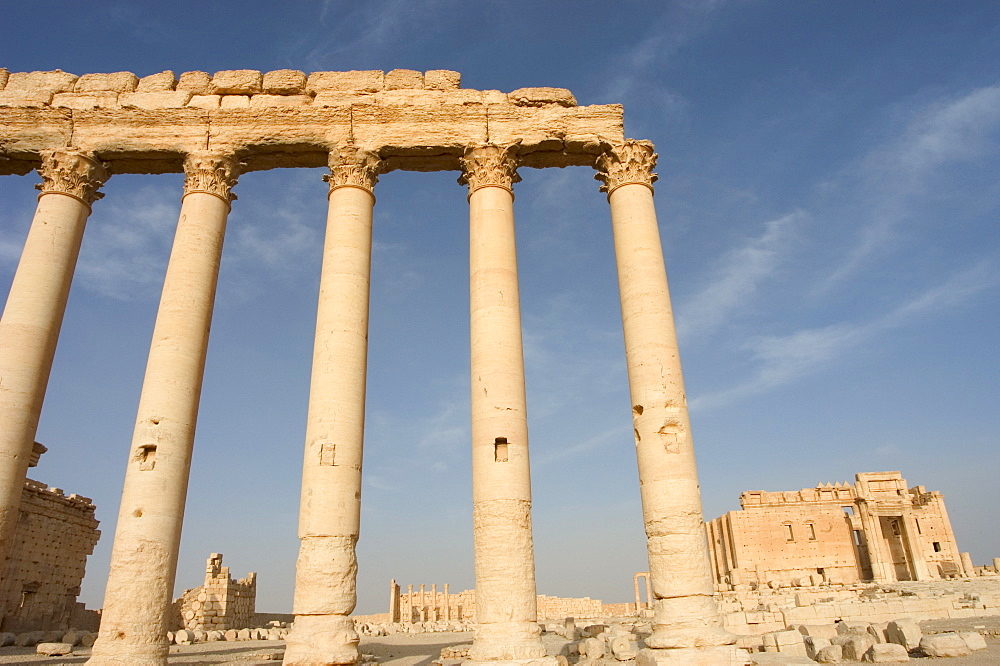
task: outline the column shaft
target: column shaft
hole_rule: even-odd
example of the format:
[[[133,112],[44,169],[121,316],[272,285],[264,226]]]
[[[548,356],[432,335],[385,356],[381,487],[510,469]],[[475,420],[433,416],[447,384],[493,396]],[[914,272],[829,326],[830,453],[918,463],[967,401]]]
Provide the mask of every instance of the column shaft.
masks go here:
[[[538,630],[530,508],[531,500],[524,373],[514,227],[512,183],[517,181],[512,149],[488,146],[467,151],[461,181],[470,184],[470,288],[473,505],[477,629],[470,656],[473,661],[536,659],[546,656]]]
[[[88,156],[73,150],[43,152],[41,194],[0,322],[0,562],[4,561],[14,537],[23,487],[63,317],[91,203],[100,196],[96,191],[108,177],[105,167]]]
[[[168,612],[172,598],[199,403],[225,229],[230,206],[230,190],[237,176],[238,164],[229,156],[207,153],[191,154],[184,164],[187,178],[182,206],[164,282],[145,373],[117,523],[99,637],[88,664],[167,664]]]
[[[345,147],[331,154],[330,194],[318,307],[307,423],[299,522],[300,549],[297,563],[294,601],[295,625],[288,638],[284,664],[353,664],[359,659],[358,637],[350,617],[356,603],[356,546],[360,525],[361,473],[365,402],[373,192],[380,164],[375,156]]]
[[[630,142],[609,152],[599,162],[600,178],[609,194],[616,258],[643,513],[647,540],[654,632],[646,642],[648,648],[690,648],[731,643],[736,639],[721,628],[721,616],[712,595],[714,591],[684,388],[669,292],[652,193],[654,157],[650,143]]]

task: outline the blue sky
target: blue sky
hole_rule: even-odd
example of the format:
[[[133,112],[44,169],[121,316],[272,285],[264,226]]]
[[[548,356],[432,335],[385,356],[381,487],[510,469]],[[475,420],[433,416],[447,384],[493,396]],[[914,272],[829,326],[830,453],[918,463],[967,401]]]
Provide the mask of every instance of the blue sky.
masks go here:
[[[995,507],[999,505],[1000,335],[1000,6],[992,2],[457,2],[106,2],[89,4],[8,0],[0,30],[0,65],[12,71],[136,72],[238,69],[455,69],[467,88],[509,90],[529,86],[569,87],[581,104],[624,103],[627,136],[655,141],[660,156],[656,199],[678,325],[707,518],[735,509],[743,489],[787,490],[852,478],[857,471],[900,470],[911,483],[943,491],[960,546],[980,565],[1000,553]],[[259,571],[258,610],[290,612],[297,541],[295,528],[326,191],[321,169],[244,174],[229,222],[201,409],[178,577],[178,590],[200,584],[205,558],[220,551],[235,574]],[[631,595],[631,575],[646,565],[607,203],[589,169],[524,170],[515,201],[531,440],[538,592],[625,602]],[[469,461],[467,203],[454,173],[384,174],[377,189],[358,613],[384,611],[388,581],[473,587]],[[112,177],[90,218],[38,434],[50,450],[32,477],[95,498],[104,535],[90,561],[81,599],[100,607],[122,480],[159,293],[179,207],[180,175]],[[0,294],[6,294],[34,208],[36,176],[0,178]]]

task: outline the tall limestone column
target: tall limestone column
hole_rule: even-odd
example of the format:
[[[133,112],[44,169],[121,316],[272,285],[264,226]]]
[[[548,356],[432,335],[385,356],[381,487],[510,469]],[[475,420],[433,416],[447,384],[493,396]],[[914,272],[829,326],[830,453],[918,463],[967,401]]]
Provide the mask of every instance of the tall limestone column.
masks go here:
[[[735,659],[734,636],[723,630],[720,612],[712,596],[714,591],[687,407],[668,286],[653,200],[655,155],[650,142],[628,141],[607,151],[597,161],[598,174],[610,203],[619,283],[633,421],[654,608],[653,632],[639,658],[643,663],[664,662],[723,664]]]
[[[88,664],[167,664],[168,611],[172,597],[198,409],[225,228],[240,165],[232,156],[210,152],[191,153],[183,163],[186,176],[182,206],[161,296],[140,399],[117,524],[99,636]]]
[[[85,226],[93,201],[103,196],[97,190],[109,177],[106,168],[92,156],[69,148],[42,152],[42,163],[38,170],[44,182],[36,186],[41,192],[36,210],[0,322],[0,564],[4,561],[16,529],[23,486],[58,338]]]
[[[470,655],[471,662],[553,661],[546,657],[537,622],[531,512],[531,499],[525,388],[514,227],[512,183],[519,181],[514,146],[487,145],[468,149],[462,161],[463,175],[458,182],[469,185],[470,223],[470,287],[473,510],[477,629]]]
[[[296,665],[354,664],[359,658],[358,637],[350,615],[356,605],[356,547],[360,524],[361,478],[366,383],[370,269],[372,234],[373,190],[383,166],[376,155],[347,145],[330,153],[328,217],[318,307],[308,411],[299,522],[300,549],[297,562],[294,601],[295,624],[288,637],[284,663]]]

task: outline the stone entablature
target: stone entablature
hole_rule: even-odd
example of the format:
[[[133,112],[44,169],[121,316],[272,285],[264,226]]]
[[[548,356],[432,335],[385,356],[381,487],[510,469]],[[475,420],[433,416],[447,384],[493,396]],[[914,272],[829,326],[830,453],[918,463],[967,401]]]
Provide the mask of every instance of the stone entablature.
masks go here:
[[[85,572],[86,559],[92,552],[100,536],[99,523],[95,518],[95,507],[90,498],[74,494],[66,495],[63,490],[26,478],[23,487],[18,525],[0,577],[0,630],[15,632],[66,629],[70,628],[77,605],[76,601]],[[35,453],[39,455],[46,449],[36,443]]]
[[[0,156],[0,174],[25,174],[39,165],[41,152],[71,145],[110,163],[111,173],[149,173],[180,172],[184,154],[205,148],[236,154],[245,164],[243,172],[280,167],[319,167],[327,165],[327,155],[335,145],[353,144],[377,152],[388,170],[458,170],[467,146],[518,143],[519,164],[531,167],[593,165],[603,146],[624,141],[621,105],[578,106],[570,90],[555,88],[522,88],[509,93],[459,88],[460,74],[437,69],[422,73],[412,70],[331,72],[229,70],[215,73],[186,72],[177,79],[171,71],[140,78],[127,72],[78,76],[64,72],[0,72]]]
[[[796,491],[748,491],[740,494],[741,511],[732,511],[706,524],[716,584],[722,590],[756,587],[810,586],[828,584],[853,584],[862,581],[890,582],[974,575],[959,552],[941,494],[919,486],[908,488],[899,471],[856,474],[856,484],[828,483]]]

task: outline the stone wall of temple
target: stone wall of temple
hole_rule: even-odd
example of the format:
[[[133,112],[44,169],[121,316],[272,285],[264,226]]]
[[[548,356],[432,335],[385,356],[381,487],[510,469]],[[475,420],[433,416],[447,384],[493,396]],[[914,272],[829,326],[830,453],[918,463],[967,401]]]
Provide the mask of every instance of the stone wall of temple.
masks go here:
[[[255,626],[256,573],[251,572],[244,578],[235,580],[230,577],[229,568],[222,566],[222,554],[213,553],[208,560],[204,585],[185,591],[180,599],[175,603],[179,609],[180,621],[184,629],[195,630],[224,630],[249,628]]]
[[[968,575],[956,543],[941,493],[928,491],[922,486],[909,488],[899,472],[858,473],[855,484],[829,483],[796,491],[746,491],[740,497],[742,509],[728,513],[705,524],[717,589],[728,590],[750,587],[806,586],[826,584],[852,584],[861,581],[891,582]]]
[[[94,505],[90,499],[74,494],[67,495],[60,488],[52,488],[41,482],[26,479],[23,486],[18,523],[13,543],[5,560],[0,578],[0,631],[18,632],[44,630],[68,629],[78,611],[76,600],[85,571],[86,559],[92,552],[100,536]],[[32,467],[45,448],[36,444]]]

